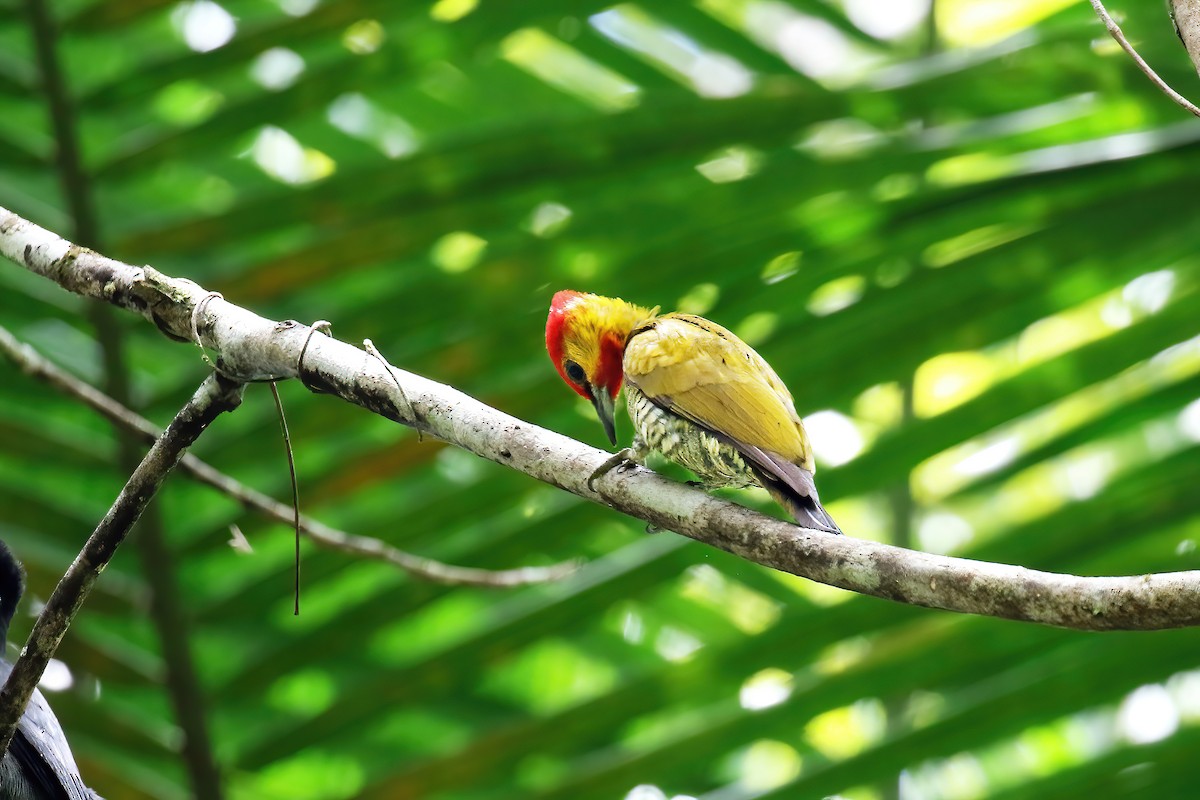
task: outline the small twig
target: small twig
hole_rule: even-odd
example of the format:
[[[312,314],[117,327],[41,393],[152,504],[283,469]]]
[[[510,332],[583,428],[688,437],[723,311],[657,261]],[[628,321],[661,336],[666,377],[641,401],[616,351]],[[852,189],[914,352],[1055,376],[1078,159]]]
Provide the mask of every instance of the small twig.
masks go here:
[[[294,616],[300,616],[300,540],[301,536],[300,521],[300,504],[298,488],[298,482],[292,445],[289,431],[283,406],[276,382],[270,382],[270,388],[280,422],[286,457],[289,471],[293,505],[294,548]]]
[[[278,388],[277,382],[270,382],[270,388],[280,422],[289,471],[293,504],[294,554],[294,616],[300,616],[301,550],[300,540],[301,536],[300,505],[298,487],[298,481],[293,450],[285,414]],[[319,331],[329,334],[331,323],[325,320],[319,320],[312,325],[297,360],[297,372],[303,375],[303,360],[312,336]],[[193,330],[198,338],[198,332],[193,322]]]
[[[184,452],[220,413],[232,410],[240,403],[242,386],[210,374],[150,449],[121,491],[116,500],[57,585],[38,618],[20,656],[0,693],[0,755],[5,752],[32,693],[72,621],[95,582],[169,473],[178,463]]]
[[[210,301],[214,299],[223,299],[223,295],[219,292],[208,292],[194,307],[191,320],[191,330],[192,340],[199,350],[203,361],[209,368],[215,371],[220,371],[217,365],[205,351],[199,332],[198,325],[203,318],[204,310]]]
[[[332,337],[330,322],[322,319],[314,322],[309,328],[299,355],[297,359],[296,372],[302,382],[308,388],[315,393],[320,393],[320,389],[308,385],[304,380],[305,371],[304,366],[304,359],[314,335],[319,332]]]
[[[416,421],[415,411],[396,375],[392,366],[369,338],[363,341],[365,351],[382,364],[396,387],[400,397],[407,406],[403,412],[406,418]],[[423,440],[423,434],[420,428],[416,428],[419,443]]]
[[[504,588],[557,581],[569,576],[579,567],[574,560],[548,566],[493,570],[456,566],[408,553],[374,538],[347,533],[300,514],[300,529],[317,545],[385,562],[421,579],[450,585]],[[159,435],[159,429],[152,423],[86,383],[51,363],[30,346],[19,341],[0,325],[0,351],[28,374],[79,400],[111,421],[151,442]],[[179,466],[182,472],[238,501],[244,506],[287,524],[294,522],[293,508],[243,484],[189,453],[184,456]]]
[[[1194,115],[1200,118],[1200,108],[1171,88],[1142,58],[1128,41],[1117,24],[1108,13],[1101,0],[1090,0],[1092,7],[1104,23],[1109,33],[1132,59],[1142,72],[1169,97],[1178,105]]]

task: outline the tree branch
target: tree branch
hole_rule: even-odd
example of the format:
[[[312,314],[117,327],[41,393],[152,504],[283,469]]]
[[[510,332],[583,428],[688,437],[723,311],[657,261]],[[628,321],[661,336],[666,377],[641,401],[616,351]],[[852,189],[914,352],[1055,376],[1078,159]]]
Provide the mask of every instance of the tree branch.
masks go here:
[[[1101,0],[1090,0],[1094,10],[1104,23],[1109,33],[1133,60],[1138,67],[1154,84],[1177,104],[1195,116],[1200,117],[1200,108],[1192,103],[1169,86],[1142,58],[1128,41],[1117,24],[1108,13]]]
[[[319,546],[385,562],[403,570],[418,578],[448,585],[505,588],[562,580],[578,568],[577,562],[567,562],[541,567],[536,566],[499,570],[494,570],[457,566],[405,552],[375,538],[347,533],[302,514],[300,518],[300,530]],[[161,431],[150,421],[49,361],[28,344],[20,341],[0,325],[0,352],[12,361],[26,374],[45,382],[98,412],[111,422],[149,442],[153,442]],[[294,508],[237,481],[188,452],[179,463],[179,470],[201,483],[216,489],[248,508],[288,525],[294,524]]]
[[[1176,31],[1199,74],[1200,72],[1200,0],[1172,0],[1171,5],[1172,19]]]
[[[856,592],[918,605],[1088,630],[1153,629],[1200,625],[1200,571],[1121,577],[1081,577],[917,552],[879,543],[804,529],[709,495],[641,468],[607,474],[596,481],[598,492],[587,488],[588,478],[610,454],[495,410],[456,390],[400,369],[389,369],[365,352],[321,334],[312,334],[301,365],[298,361],[310,331],[296,322],[274,322],[212,295],[190,281],[169,278],[148,267],[133,267],[78,247],[0,208],[0,252],[75,293],[101,298],[151,319],[168,337],[192,339],[192,315],[202,300],[196,332],[204,345],[220,352],[219,367],[240,380],[297,377],[314,390],[329,393],[567,491],[769,567]]]
[[[5,752],[32,693],[51,658],[95,582],[182,454],[221,412],[233,410],[240,403],[242,386],[211,373],[147,453],[85,545],[56,587],[39,616],[21,653],[0,694],[0,756]]]

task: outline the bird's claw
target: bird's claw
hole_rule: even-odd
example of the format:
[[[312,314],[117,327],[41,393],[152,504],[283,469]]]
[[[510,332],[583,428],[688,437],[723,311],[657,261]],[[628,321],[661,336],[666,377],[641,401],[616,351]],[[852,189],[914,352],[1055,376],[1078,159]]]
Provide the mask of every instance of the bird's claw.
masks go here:
[[[623,448],[600,465],[587,479],[587,486],[590,491],[595,491],[594,483],[598,479],[614,469],[621,471],[637,465],[633,452],[630,448]]]

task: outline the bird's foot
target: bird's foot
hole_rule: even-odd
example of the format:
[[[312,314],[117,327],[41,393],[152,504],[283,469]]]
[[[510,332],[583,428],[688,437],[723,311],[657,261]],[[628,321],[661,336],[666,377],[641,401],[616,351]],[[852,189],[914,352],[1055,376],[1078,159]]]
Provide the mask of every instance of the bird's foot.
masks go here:
[[[623,471],[639,464],[632,449],[628,448],[623,448],[600,465],[587,479],[588,490],[595,491],[594,485],[595,481],[612,470]]]

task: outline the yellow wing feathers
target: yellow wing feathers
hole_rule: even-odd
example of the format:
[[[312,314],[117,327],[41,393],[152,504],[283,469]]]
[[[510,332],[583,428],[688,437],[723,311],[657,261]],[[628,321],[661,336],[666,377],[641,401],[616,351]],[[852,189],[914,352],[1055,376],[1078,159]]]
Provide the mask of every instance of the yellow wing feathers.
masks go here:
[[[626,345],[623,365],[626,378],[652,400],[709,429],[737,441],[775,453],[810,471],[814,469],[811,449],[789,391],[766,361],[730,331],[704,318],[683,314],[668,314],[651,320],[633,331]]]

